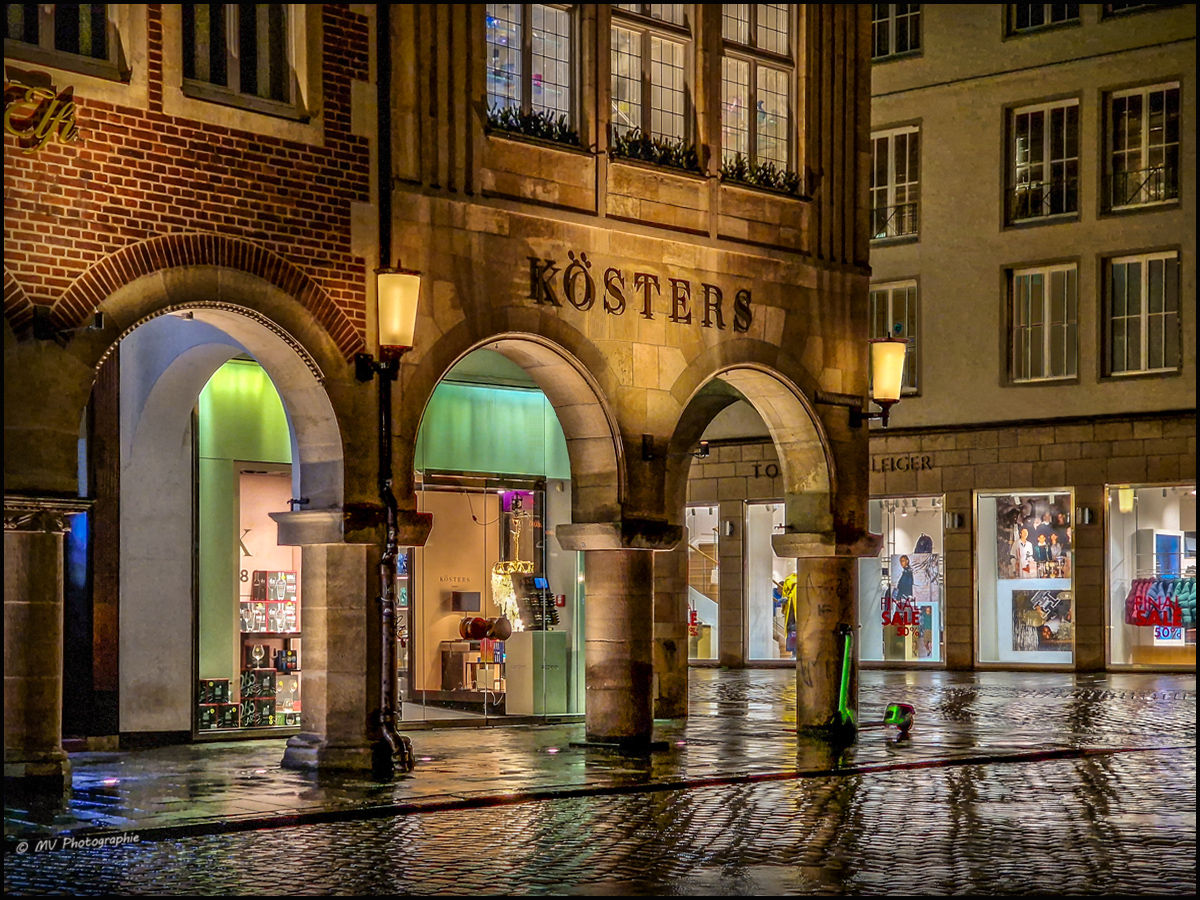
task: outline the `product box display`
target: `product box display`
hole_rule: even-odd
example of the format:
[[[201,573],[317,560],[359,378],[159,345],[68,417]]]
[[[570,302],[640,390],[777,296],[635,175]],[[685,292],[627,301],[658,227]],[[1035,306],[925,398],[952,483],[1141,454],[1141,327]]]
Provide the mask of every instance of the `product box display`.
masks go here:
[[[199,703],[204,704],[216,704],[227,703],[231,700],[229,679],[201,679],[199,683]]]
[[[300,712],[277,712],[275,724],[278,726],[300,726]]]
[[[208,730],[218,728],[218,713],[216,705],[212,704],[199,704],[199,717],[198,728],[201,730]]]
[[[240,713],[241,727],[266,727],[274,726],[276,713],[274,698],[244,698],[240,705]]]
[[[276,672],[272,669],[252,669],[241,671],[241,688],[240,695],[243,700],[250,698],[269,697],[274,698],[276,691]]]
[[[222,703],[216,705],[217,717],[217,723],[216,728],[239,728],[239,705],[235,703]]]
[[[255,601],[281,601],[294,600],[297,595],[297,572],[277,572],[256,570],[252,573],[251,592],[251,599]]]
[[[291,649],[285,650],[276,650],[274,656],[274,666],[277,672],[293,672],[299,670],[297,650]]]
[[[299,613],[298,604],[294,599],[285,602],[263,601],[241,601],[239,605],[239,619],[241,633],[291,633],[299,630]]]

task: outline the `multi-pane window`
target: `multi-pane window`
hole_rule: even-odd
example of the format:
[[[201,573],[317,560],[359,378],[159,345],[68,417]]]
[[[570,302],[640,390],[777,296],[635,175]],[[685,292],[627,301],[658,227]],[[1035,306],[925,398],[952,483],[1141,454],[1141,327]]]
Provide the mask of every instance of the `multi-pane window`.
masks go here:
[[[490,108],[514,107],[524,112],[535,111],[545,113],[556,119],[564,115],[570,122],[572,114],[572,20],[568,6],[537,4],[487,4],[486,32],[487,52],[487,95]]]
[[[1171,201],[1179,197],[1180,96],[1178,83],[1122,91],[1112,94],[1108,103],[1109,160],[1107,205],[1111,209]]]
[[[1010,32],[1024,31],[1054,25],[1079,21],[1079,4],[1008,4],[1008,20]]]
[[[113,41],[108,20],[108,4],[5,4],[6,24],[5,39],[38,47],[45,51],[55,51],[102,61],[112,61]]]
[[[288,103],[294,98],[293,73],[288,56],[290,4],[183,4],[182,9],[184,79],[195,84],[215,86],[246,98]]]
[[[901,337],[907,340],[902,390],[907,393],[914,393],[918,390],[917,341],[917,286],[914,281],[889,284],[872,285],[869,294],[869,304],[870,338]]]
[[[1011,280],[1012,308],[1012,377],[1014,382],[1023,382],[1074,377],[1077,372],[1078,311],[1077,306],[1077,266],[1072,263],[1017,270],[1013,270]]]
[[[637,128],[654,139],[683,140],[687,129],[685,74],[686,52],[690,41],[685,4],[620,4],[613,7],[611,42],[611,62],[612,128],[615,136]]]
[[[872,134],[871,207],[871,235],[874,240],[914,235],[918,234],[919,130],[915,125]]]
[[[1008,219],[1014,221],[1078,212],[1079,101],[1072,100],[1016,109],[1011,112]]]
[[[1113,258],[1106,265],[1107,285],[1107,349],[1106,372],[1113,375],[1175,370],[1179,367],[1180,353],[1179,263],[1177,251]]]
[[[872,58],[877,59],[918,51],[921,46],[920,20],[921,4],[872,4],[873,32],[873,45]]]
[[[790,6],[785,4],[722,4],[725,53],[722,59],[722,159],[732,162],[739,153],[753,165],[771,163],[781,170],[789,169],[790,155],[792,61],[790,53]]]

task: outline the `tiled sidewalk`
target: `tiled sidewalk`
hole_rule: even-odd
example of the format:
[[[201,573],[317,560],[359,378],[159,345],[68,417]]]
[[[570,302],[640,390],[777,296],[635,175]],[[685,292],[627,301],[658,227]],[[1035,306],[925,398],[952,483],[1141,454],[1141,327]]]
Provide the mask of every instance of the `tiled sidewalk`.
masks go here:
[[[898,740],[894,729],[863,729],[856,744],[835,758],[823,743],[800,740],[794,730],[794,670],[692,670],[689,719],[656,722],[654,737],[667,747],[641,758],[571,745],[584,739],[583,723],[410,730],[418,762],[414,772],[387,786],[344,774],[320,776],[280,769],[285,742],[277,739],[210,743],[145,750],[72,754],[73,791],[62,804],[23,804],[6,794],[5,845],[25,836],[139,831],[142,840],[182,833],[201,833],[504,803],[536,796],[564,796],[796,777],[822,772],[952,764],[968,760],[1037,758],[1162,747],[1195,747],[1195,675],[900,672],[863,671],[860,676],[860,719],[879,718],[888,701],[912,702],[918,713],[911,736]]]

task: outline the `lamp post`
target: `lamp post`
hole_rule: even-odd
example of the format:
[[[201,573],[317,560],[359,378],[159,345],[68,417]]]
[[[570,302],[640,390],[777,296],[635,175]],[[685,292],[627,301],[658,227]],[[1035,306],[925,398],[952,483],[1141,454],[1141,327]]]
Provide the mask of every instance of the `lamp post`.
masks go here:
[[[869,340],[871,360],[872,394],[870,400],[880,407],[879,412],[867,412],[862,410],[862,400],[858,396],[817,390],[815,397],[815,402],[849,407],[849,425],[857,429],[866,421],[879,418],[883,427],[887,427],[890,407],[899,401],[902,389],[907,339],[895,336]],[[902,327],[897,325],[897,332]]]
[[[419,273],[386,267],[376,270],[379,360],[361,352],[355,359],[357,380],[366,382],[378,375],[379,427],[378,491],[386,512],[386,531],[379,571],[380,579],[381,672],[379,721],[380,739],[373,745],[373,773],[377,780],[390,781],[398,767],[403,771],[412,771],[415,761],[410,741],[397,732],[397,716],[400,705],[395,674],[395,590],[396,564],[399,551],[397,537],[397,503],[392,490],[391,446],[391,383],[397,379],[401,356],[412,348],[421,282]]]

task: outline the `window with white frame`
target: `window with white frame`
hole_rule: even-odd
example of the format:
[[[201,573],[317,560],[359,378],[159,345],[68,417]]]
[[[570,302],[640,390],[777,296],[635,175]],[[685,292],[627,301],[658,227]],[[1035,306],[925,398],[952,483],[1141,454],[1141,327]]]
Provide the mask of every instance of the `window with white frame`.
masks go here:
[[[1179,257],[1176,250],[1112,258],[1106,265],[1107,345],[1106,373],[1112,375],[1135,374],[1178,370],[1180,363]]]
[[[1008,4],[1008,21],[1010,34],[1054,25],[1079,22],[1079,4]]]
[[[1017,382],[1072,378],[1077,374],[1078,307],[1077,264],[1069,263],[1013,270],[1011,276],[1012,320],[1012,381]]]
[[[572,88],[573,47],[572,18],[569,6],[540,4],[487,4],[486,32],[487,54],[487,96],[489,109],[513,107],[523,112],[533,111],[545,114],[556,120],[562,115],[570,123],[573,117]]]
[[[5,55],[75,69],[104,77],[116,77],[119,58],[118,37],[108,4],[6,4]]]
[[[1108,101],[1108,190],[1106,200],[1110,210],[1174,201],[1179,197],[1180,94],[1178,82],[1113,92]]]
[[[921,3],[913,4],[872,4],[873,32],[873,46],[872,57],[876,60],[917,51],[921,48]]]
[[[791,91],[794,69],[791,53],[791,6],[786,4],[722,4],[722,28],[725,50],[722,60],[722,159],[732,164],[740,154],[752,167],[770,163],[783,172],[790,169]]]
[[[1078,212],[1079,124],[1079,105],[1076,99],[1019,108],[1011,111],[1010,118],[1008,221],[1013,222]]]
[[[872,285],[869,294],[869,306],[870,338],[900,337],[907,339],[902,389],[903,393],[916,393],[918,389],[917,320],[917,285],[914,280],[895,283]]]
[[[276,111],[279,105],[294,103],[296,96],[295,75],[289,52],[292,4],[184,4],[182,8],[184,92],[207,100],[228,101],[265,111]]]
[[[611,37],[611,124],[615,136],[637,129],[652,138],[671,141],[683,141],[687,132],[686,86],[686,61],[690,38],[687,16],[690,4],[619,4],[613,6]]]
[[[872,163],[870,189],[871,201],[871,234],[873,240],[912,236],[918,234],[919,139],[919,129],[914,125],[872,133]]]

